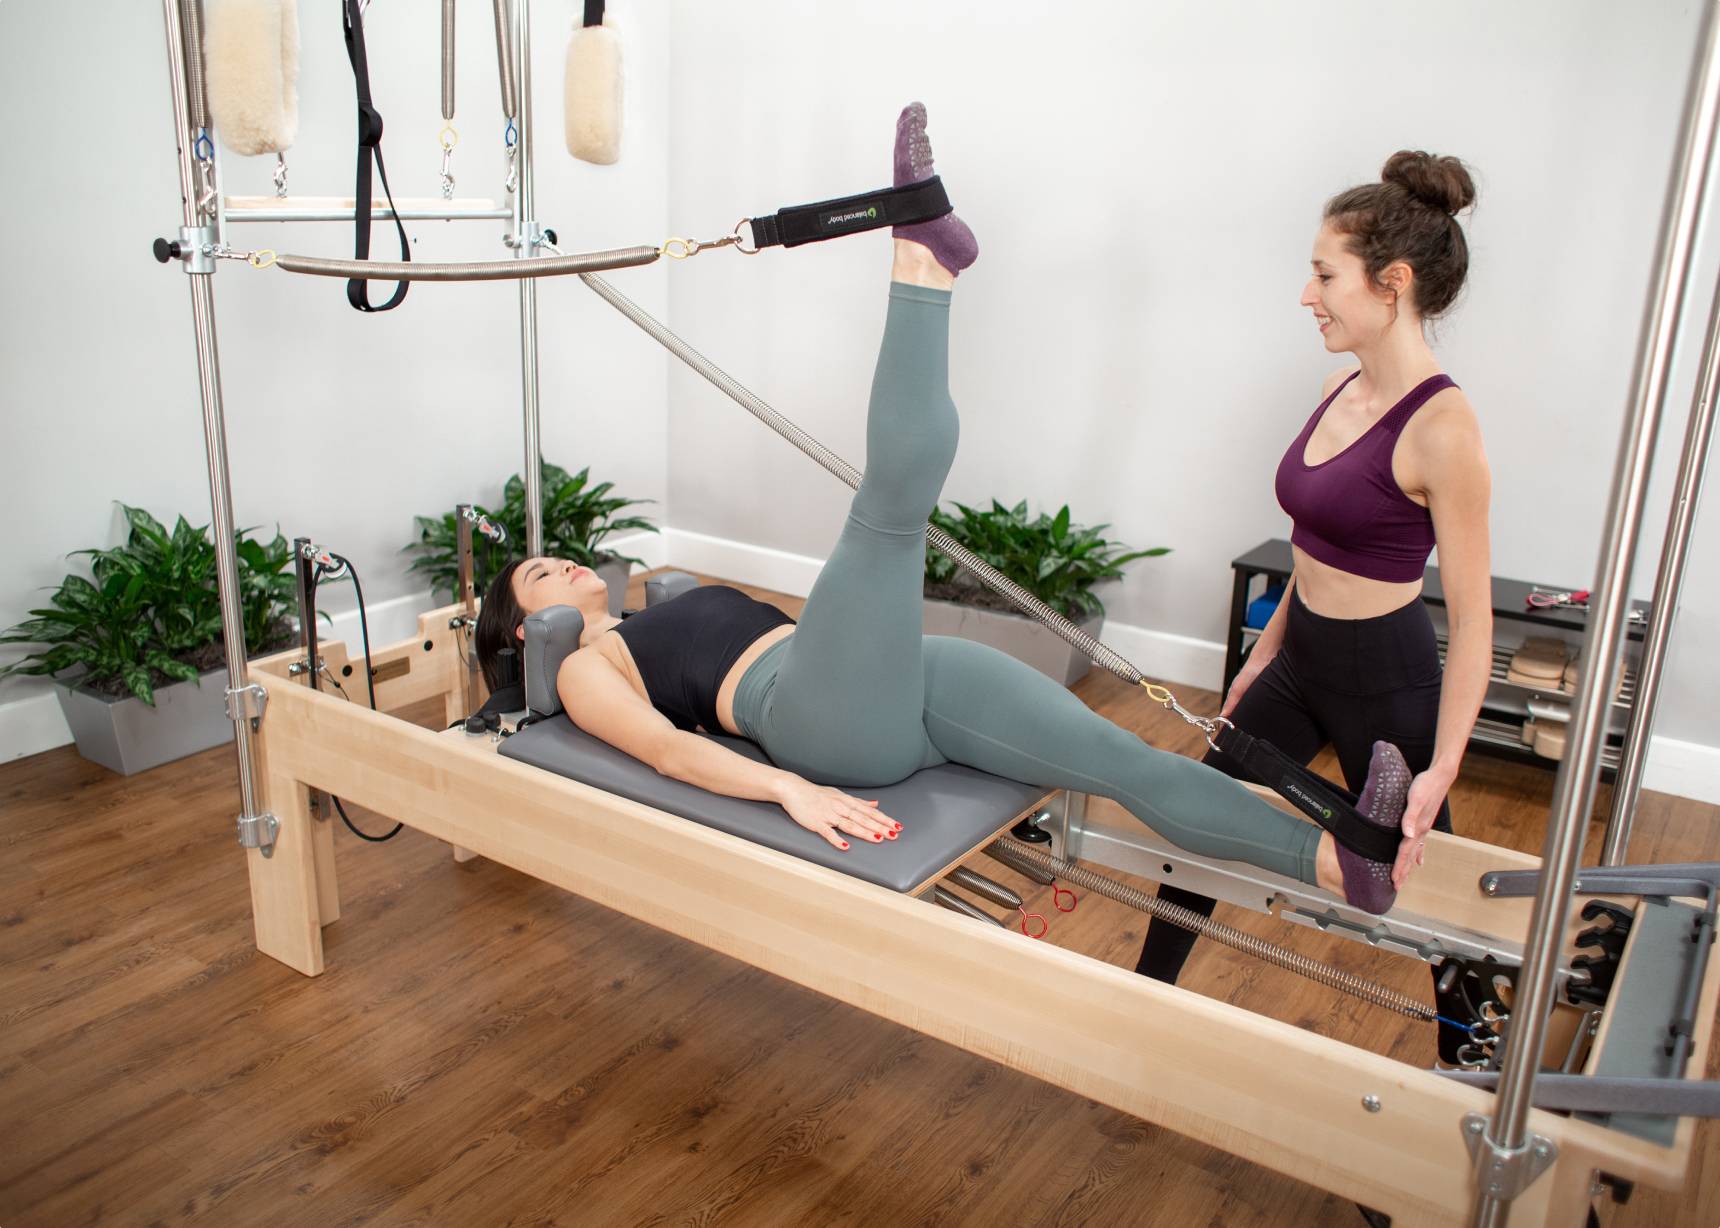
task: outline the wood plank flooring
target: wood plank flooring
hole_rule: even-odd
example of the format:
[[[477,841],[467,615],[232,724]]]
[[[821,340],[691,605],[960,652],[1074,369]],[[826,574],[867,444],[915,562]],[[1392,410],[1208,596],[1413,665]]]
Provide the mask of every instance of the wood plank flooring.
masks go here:
[[[231,833],[238,805],[233,752],[225,747],[128,779],[85,762],[69,747],[0,767],[0,1225],[481,1225],[1133,1225],[1255,1228],[1362,1224],[1353,1205],[671,937],[489,862],[455,863],[445,846],[409,829],[385,845],[336,835],[344,917],[324,931],[329,971],[307,979],[254,951],[243,859]],[[1184,975],[1186,988],[1414,1062],[1432,1060],[1432,1030],[1204,943]],[[1498,844],[1539,851],[1552,774],[1475,757],[1453,797],[1460,832]],[[1604,1224],[1704,1228],[1720,1225],[1720,1130],[1703,1125],[1687,1188],[1674,1194],[1639,1189],[1626,1207],[1602,1207]],[[1037,890],[985,858],[981,871],[1013,884],[1053,920],[1055,942],[1132,967],[1145,918],[1095,896],[1059,916]],[[1646,794],[1632,850],[1638,860],[1720,859],[1720,808]],[[1423,967],[1224,907],[1219,917],[1422,997]],[[1077,690],[1084,700],[1158,745],[1193,754],[1199,735],[1097,670]],[[1057,1001],[1044,1001],[1044,1027],[1057,1027]],[[386,831],[380,816],[356,812],[360,825]]]

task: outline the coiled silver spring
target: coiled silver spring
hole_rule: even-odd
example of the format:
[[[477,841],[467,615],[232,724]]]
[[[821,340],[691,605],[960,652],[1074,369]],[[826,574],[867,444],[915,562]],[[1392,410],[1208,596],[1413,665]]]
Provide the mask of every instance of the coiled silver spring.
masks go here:
[[[1015,840],[997,840],[990,847],[1006,865],[1016,860],[1022,866],[1060,878],[1177,926],[1209,938],[1238,951],[1350,995],[1420,1021],[1434,1021],[1435,1010],[1385,986],[1204,917],[1073,862],[1058,858]]]

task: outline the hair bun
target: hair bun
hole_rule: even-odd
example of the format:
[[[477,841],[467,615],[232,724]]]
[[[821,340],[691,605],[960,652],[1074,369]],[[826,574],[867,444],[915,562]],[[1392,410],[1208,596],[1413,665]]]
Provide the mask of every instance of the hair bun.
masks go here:
[[[1474,182],[1468,170],[1458,158],[1446,156],[1435,156],[1422,151],[1403,150],[1391,155],[1381,173],[1381,182],[1400,185],[1413,197],[1452,216],[1473,204],[1476,195]]]

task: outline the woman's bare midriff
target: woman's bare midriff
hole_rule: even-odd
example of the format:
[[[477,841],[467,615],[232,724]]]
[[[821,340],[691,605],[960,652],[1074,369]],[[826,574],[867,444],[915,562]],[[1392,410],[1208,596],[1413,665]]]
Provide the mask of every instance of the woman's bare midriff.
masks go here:
[[[716,711],[724,732],[742,736],[735,722],[733,710],[734,699],[740,682],[749,668],[771,647],[792,635],[796,627],[792,623],[766,631],[746,649],[725,674],[717,696]],[[625,643],[619,635],[611,631],[590,645],[615,667],[641,697],[649,701],[648,691]]]
[[[1402,583],[1378,581],[1342,571],[1315,559],[1299,548],[1293,548],[1295,584],[1295,592],[1304,605],[1315,614],[1334,619],[1355,620],[1379,617],[1396,611],[1420,596],[1423,586],[1420,580]]]

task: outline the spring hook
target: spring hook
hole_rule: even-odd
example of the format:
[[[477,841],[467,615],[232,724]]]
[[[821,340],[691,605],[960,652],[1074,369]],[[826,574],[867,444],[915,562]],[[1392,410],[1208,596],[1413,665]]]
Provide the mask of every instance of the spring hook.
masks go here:
[[[277,164],[273,174],[273,179],[275,190],[275,194],[278,199],[286,199],[288,195],[287,178],[287,168],[283,153],[277,151]]]
[[[444,200],[452,200],[454,196],[455,180],[451,173],[451,163],[452,151],[459,141],[458,132],[449,124],[442,129],[439,138],[442,154],[440,169],[441,191]]]
[[[690,258],[705,250],[712,250],[730,246],[737,246],[742,242],[738,230],[716,240],[702,241],[697,239],[671,238],[665,241],[659,248],[659,254],[673,259],[682,260]]]

